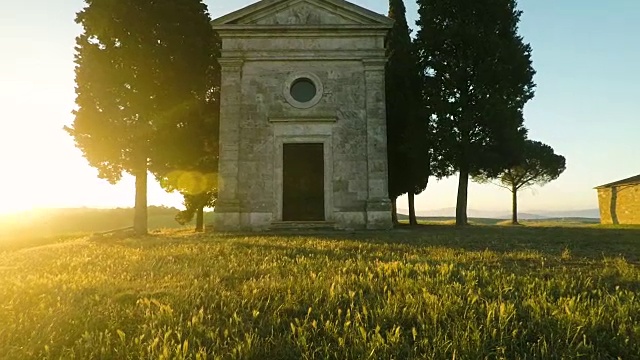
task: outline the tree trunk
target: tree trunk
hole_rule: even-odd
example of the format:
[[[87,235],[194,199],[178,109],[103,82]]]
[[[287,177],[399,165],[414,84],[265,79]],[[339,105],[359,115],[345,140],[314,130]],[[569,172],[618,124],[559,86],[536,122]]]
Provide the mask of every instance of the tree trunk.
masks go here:
[[[195,231],[198,232],[203,232],[204,230],[204,207],[199,207],[196,212],[196,226]]]
[[[470,153],[469,149],[470,143],[470,130],[472,127],[472,121],[466,110],[461,118],[459,126],[461,135],[460,146],[461,144],[461,157],[458,161],[459,179],[456,207],[456,226],[462,227],[468,225],[467,212],[469,175]],[[468,93],[464,91],[461,95],[461,100],[465,109],[468,103]]]
[[[517,211],[518,211],[517,206],[517,189],[514,185],[511,190],[512,192],[512,224],[517,226],[518,222],[518,218]]]
[[[409,217],[410,226],[411,225],[418,225],[415,210],[415,203],[414,199],[415,195],[413,191],[409,191],[408,194]]]
[[[459,173],[459,181],[457,197],[456,212],[456,226],[464,226],[468,224],[467,219],[467,209],[468,191],[469,175],[469,171],[465,169],[461,169]]]
[[[397,225],[400,223],[398,222],[397,207],[396,202],[397,198],[393,198],[391,199],[392,209],[392,221],[393,225]]]
[[[134,221],[133,228],[134,226],[134,232],[138,235],[144,235],[148,233],[147,203],[147,176],[146,159],[145,164],[140,171],[137,172],[135,176],[135,198]]]

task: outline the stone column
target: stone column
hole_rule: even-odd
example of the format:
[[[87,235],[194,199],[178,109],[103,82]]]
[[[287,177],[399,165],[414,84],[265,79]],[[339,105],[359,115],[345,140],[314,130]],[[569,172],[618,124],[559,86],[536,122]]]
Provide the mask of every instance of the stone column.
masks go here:
[[[218,197],[214,211],[214,222],[216,230],[234,230],[240,228],[240,209],[238,197],[238,180],[240,139],[241,97],[242,59],[227,59],[223,58],[218,60],[221,66],[220,118],[219,131],[219,157],[218,180]]]
[[[367,131],[367,169],[368,195],[366,207],[368,229],[387,229],[392,228],[391,209],[391,204],[388,194],[387,149],[386,126],[385,85],[385,67],[386,59],[381,58],[363,60],[365,75]]]

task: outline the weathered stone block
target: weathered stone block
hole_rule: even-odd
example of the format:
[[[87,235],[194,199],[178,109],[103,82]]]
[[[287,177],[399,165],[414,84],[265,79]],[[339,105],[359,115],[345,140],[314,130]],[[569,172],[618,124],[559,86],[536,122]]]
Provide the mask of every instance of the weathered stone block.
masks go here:
[[[386,177],[381,179],[375,179],[369,178],[369,198],[371,199],[388,198],[388,193]]]
[[[337,211],[334,213],[336,225],[336,228],[344,230],[366,229],[366,213],[363,211]]]
[[[373,230],[385,230],[392,229],[393,225],[390,212],[388,211],[367,211],[367,223],[366,228]]]
[[[365,189],[366,189],[367,185],[367,184],[366,180],[360,177],[353,180],[349,180],[348,184],[348,191],[356,194],[360,192]]]
[[[214,229],[217,231],[233,231],[240,230],[241,226],[240,219],[240,213],[238,212],[233,213],[229,212],[224,212],[216,211],[214,218]]]
[[[246,212],[241,215],[241,227],[248,230],[257,230],[257,231],[270,229],[269,228],[272,222],[272,214],[269,212]]]
[[[349,189],[349,181],[347,180],[333,180],[333,187],[334,191],[336,194],[340,194],[348,191]]]

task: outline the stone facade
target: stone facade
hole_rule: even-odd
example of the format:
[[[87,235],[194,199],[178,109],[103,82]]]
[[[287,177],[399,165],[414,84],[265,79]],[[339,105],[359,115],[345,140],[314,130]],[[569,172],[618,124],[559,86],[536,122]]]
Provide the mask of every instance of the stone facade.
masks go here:
[[[342,0],[264,0],[212,21],[222,40],[221,64],[222,73],[220,135],[219,196],[215,210],[215,226],[217,230],[267,229],[282,221],[283,193],[283,145],[290,143],[322,143],[324,158],[324,221],[332,227],[346,229],[386,229],[391,227],[391,204],[388,196],[384,72],[385,59],[384,39],[393,22],[388,18]],[[296,101],[292,88],[300,78],[313,83],[315,94],[309,101]]]
[[[625,184],[597,187],[601,224],[640,224],[640,183],[634,184]]]

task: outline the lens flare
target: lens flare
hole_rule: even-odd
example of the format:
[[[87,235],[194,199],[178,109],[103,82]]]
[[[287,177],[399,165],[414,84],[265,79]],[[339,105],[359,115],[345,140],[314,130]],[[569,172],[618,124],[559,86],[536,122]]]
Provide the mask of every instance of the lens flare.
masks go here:
[[[166,188],[178,190],[179,192],[191,195],[197,195],[216,188],[217,186],[217,177],[215,173],[208,173],[204,174],[200,172],[196,171],[175,170],[167,174],[162,180],[162,185]]]

